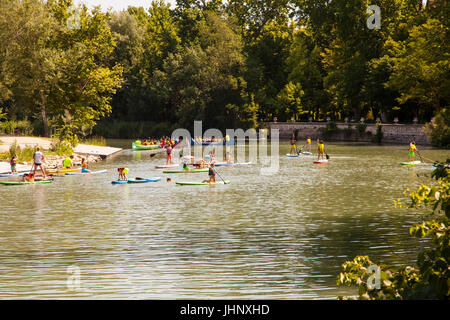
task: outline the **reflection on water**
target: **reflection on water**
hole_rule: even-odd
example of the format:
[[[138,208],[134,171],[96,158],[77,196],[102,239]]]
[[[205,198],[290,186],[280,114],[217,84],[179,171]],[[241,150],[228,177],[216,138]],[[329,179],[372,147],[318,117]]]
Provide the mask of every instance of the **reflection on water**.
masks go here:
[[[330,164],[323,166],[312,165],[313,157],[287,158],[288,146],[280,146],[280,170],[277,175],[260,176],[260,165],[245,167],[220,167],[218,172],[233,183],[227,186],[177,186],[173,183],[166,183],[166,175],[154,169],[155,165],[165,163],[164,155],[149,156],[149,152],[134,152],[128,150],[90,169],[109,169],[106,175],[72,176],[58,178],[53,184],[0,188],[1,207],[0,220],[0,298],[75,298],[106,299],[112,298],[165,299],[185,298],[200,299],[301,299],[334,298],[338,295],[353,294],[354,290],[336,287],[336,278],[344,261],[360,254],[369,254],[374,261],[395,264],[414,263],[418,248],[427,244],[409,236],[408,229],[410,225],[421,220],[421,212],[393,209],[393,200],[401,197],[404,188],[428,181],[422,174],[431,172],[431,166],[403,167],[397,164],[408,156],[404,147],[327,144],[326,148],[331,157]],[[116,168],[125,164],[131,169],[130,177],[164,177],[160,182],[140,185],[111,185],[110,181],[117,178]],[[443,160],[450,153],[439,150],[421,150],[421,154],[427,158]],[[206,174],[172,175],[174,181],[198,181],[206,178]],[[67,285],[77,274],[78,269],[80,287]]]

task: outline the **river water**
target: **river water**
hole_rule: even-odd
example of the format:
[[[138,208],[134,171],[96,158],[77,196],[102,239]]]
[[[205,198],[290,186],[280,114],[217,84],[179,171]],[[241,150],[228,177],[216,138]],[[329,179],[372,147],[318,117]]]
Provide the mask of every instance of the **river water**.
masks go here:
[[[394,208],[393,201],[402,197],[404,189],[431,181],[425,175],[432,171],[431,164],[408,167],[400,166],[398,162],[407,161],[407,146],[381,146],[357,144],[332,143],[325,146],[331,158],[329,164],[320,166],[312,163],[314,157],[287,158],[288,146],[284,143],[279,150],[279,171],[274,175],[261,175],[261,165],[217,168],[220,175],[232,183],[225,186],[179,186],[165,181],[168,176],[153,167],[166,162],[162,153],[150,158],[148,151],[138,152],[126,150],[108,160],[91,166],[91,170],[108,169],[108,174],[58,177],[54,183],[46,185],[0,187],[0,298],[29,299],[85,298],[90,299],[334,299],[339,295],[354,295],[355,288],[337,287],[336,280],[343,262],[359,255],[369,255],[373,261],[388,264],[414,264],[419,249],[429,242],[409,237],[408,230],[412,224],[422,221],[424,212]],[[117,168],[123,165],[130,167],[130,177],[163,177],[161,182],[136,185],[112,185],[111,181],[117,179]],[[429,159],[444,160],[450,156],[449,150],[421,149],[421,155]],[[207,178],[207,173],[183,175],[170,175],[174,181],[199,181]],[[131,142],[111,141],[109,145],[130,147]]]

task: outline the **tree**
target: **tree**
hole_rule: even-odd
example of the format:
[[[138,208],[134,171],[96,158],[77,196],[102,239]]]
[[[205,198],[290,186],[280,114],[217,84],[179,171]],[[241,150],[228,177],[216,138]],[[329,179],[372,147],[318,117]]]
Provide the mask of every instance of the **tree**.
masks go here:
[[[241,92],[247,86],[241,77],[244,64],[244,59],[241,52],[242,48],[241,39],[234,29],[231,21],[218,16],[212,12],[206,12],[207,20],[203,21],[198,28],[199,32],[198,44],[184,48],[177,53],[169,54],[162,69],[156,71],[153,80],[154,90],[159,90],[159,95],[171,111],[176,114],[179,120],[179,124],[187,128],[191,128],[194,120],[204,120],[207,126],[222,127],[231,120],[226,117],[226,105],[230,103],[238,105],[242,104]]]
[[[277,109],[277,113],[280,117],[280,119],[290,120],[290,118],[295,118],[293,119],[298,120],[301,113],[303,113],[302,102],[302,98],[304,94],[301,84],[289,82],[280,92],[277,97],[276,103]]]
[[[58,126],[60,117],[65,113],[70,114],[74,130],[73,134],[85,134],[102,117],[110,113],[111,109],[110,104],[111,97],[120,85],[122,68],[118,65],[107,67],[107,60],[115,44],[107,22],[109,15],[102,13],[97,7],[90,14],[85,7],[80,13],[80,28],[70,28],[67,22],[71,1],[64,0],[43,2],[36,0],[24,1],[11,0],[11,11],[5,13],[18,19],[23,26],[17,30],[13,29],[6,29],[6,37],[10,38],[13,54],[9,55],[7,62],[14,78],[10,85],[11,97],[17,105],[20,105],[23,112],[35,116],[40,113],[46,137],[50,135],[51,126]]]
[[[390,41],[387,45],[391,45],[392,49],[395,53],[393,60],[394,65],[392,74],[387,85],[401,92],[397,101],[402,104],[413,101],[419,105],[431,107],[437,112],[444,107],[450,102],[450,80],[448,76],[450,73],[450,62],[449,58],[450,46],[449,42],[450,38],[450,29],[437,19],[429,19],[423,24],[412,28],[406,41]]]

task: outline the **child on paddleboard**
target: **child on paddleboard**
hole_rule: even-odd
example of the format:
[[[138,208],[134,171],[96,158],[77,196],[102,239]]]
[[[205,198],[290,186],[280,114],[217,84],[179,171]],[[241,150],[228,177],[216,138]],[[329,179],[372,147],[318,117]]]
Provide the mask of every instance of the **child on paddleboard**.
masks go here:
[[[11,159],[10,162],[11,169],[11,173],[17,173],[16,167],[17,157],[15,154]]]
[[[70,157],[66,157],[63,161],[63,169],[70,169],[72,165],[72,159],[74,158],[72,154]]]
[[[408,152],[409,158],[409,162],[414,162],[415,152],[417,149],[416,144],[415,146],[415,141],[411,141]]]
[[[127,174],[129,173],[129,169],[126,167],[122,167],[118,168],[119,175],[118,177],[118,181],[128,181]]]

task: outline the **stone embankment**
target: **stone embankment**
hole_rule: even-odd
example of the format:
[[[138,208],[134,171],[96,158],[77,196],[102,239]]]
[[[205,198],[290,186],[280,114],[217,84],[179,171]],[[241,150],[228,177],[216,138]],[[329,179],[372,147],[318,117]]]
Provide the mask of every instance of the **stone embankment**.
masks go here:
[[[429,145],[430,141],[422,129],[424,124],[382,124],[382,130],[383,134],[382,143],[389,143],[408,144],[411,140],[415,140],[417,144],[424,145]],[[323,122],[270,122],[265,125],[270,129],[278,129],[280,139],[289,139],[296,130],[298,130],[297,139],[304,139],[309,136],[314,140],[323,137],[323,130],[327,128],[327,123]],[[333,141],[352,141],[371,142],[373,137],[376,133],[376,124],[372,123],[367,123],[364,134],[358,134],[357,123],[335,123],[339,132],[329,136],[326,140]]]

